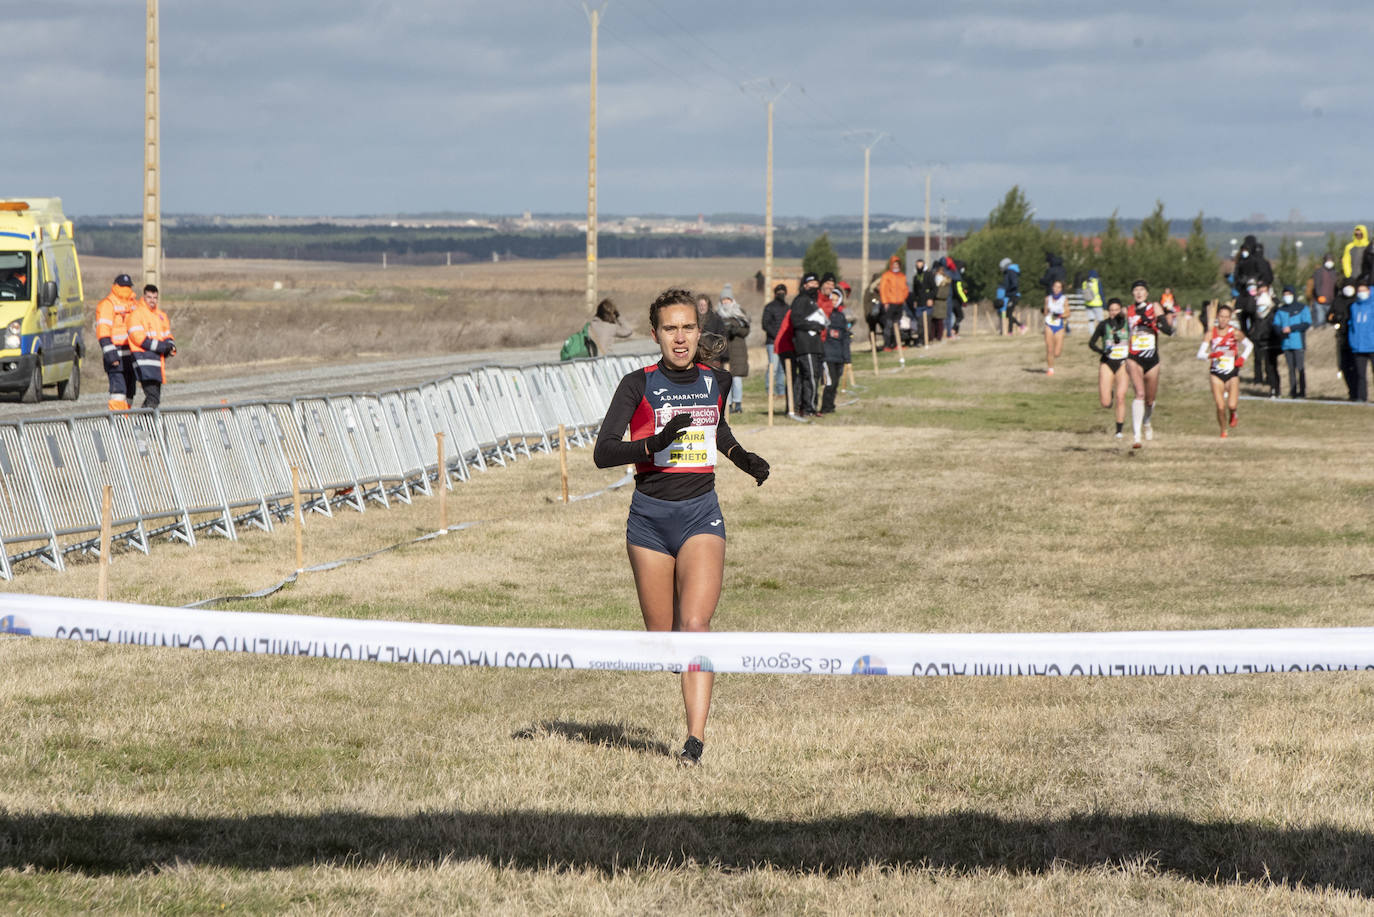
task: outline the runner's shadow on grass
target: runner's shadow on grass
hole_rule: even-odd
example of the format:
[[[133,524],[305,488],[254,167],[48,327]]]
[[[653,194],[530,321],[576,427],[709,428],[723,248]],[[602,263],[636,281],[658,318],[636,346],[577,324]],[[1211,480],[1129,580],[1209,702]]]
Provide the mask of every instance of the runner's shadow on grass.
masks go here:
[[[667,757],[673,752],[667,744],[653,739],[649,730],[639,727],[627,728],[618,724],[604,722],[591,724],[558,720],[547,720],[512,733],[512,739],[529,740],[557,736],[566,740],[609,748],[627,749],[644,754]]]
[[[229,816],[164,816],[122,813],[13,813],[0,809],[0,869],[56,871],[87,875],[135,875],[181,864],[261,871],[326,866],[352,869],[381,864],[423,868],[454,861],[477,861],[512,870],[623,872],[627,861],[658,869],[700,869],[703,862],[730,872],[760,868],[802,875],[834,876],[871,867],[1037,876],[1067,869],[1165,875],[1216,887],[1251,882],[1261,886],[1337,890],[1374,898],[1374,833],[1329,825],[1286,827],[1255,822],[1184,818],[1172,815],[1081,814],[1059,818],[1019,819],[974,810],[908,817],[872,812],[817,819],[755,819],[743,814],[598,814],[528,809],[493,812],[436,811],[397,815],[347,811]]]

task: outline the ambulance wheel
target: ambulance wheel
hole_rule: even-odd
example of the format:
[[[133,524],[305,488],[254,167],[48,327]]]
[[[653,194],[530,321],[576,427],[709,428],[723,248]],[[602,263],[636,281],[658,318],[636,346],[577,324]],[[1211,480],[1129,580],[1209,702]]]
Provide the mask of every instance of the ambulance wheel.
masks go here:
[[[71,374],[68,380],[57,384],[57,393],[60,400],[75,401],[79,399],[80,391],[80,383],[81,361],[80,356],[75,356],[72,363]]]
[[[21,403],[39,403],[42,399],[43,382],[41,354],[35,354],[34,364],[28,388],[21,395]]]

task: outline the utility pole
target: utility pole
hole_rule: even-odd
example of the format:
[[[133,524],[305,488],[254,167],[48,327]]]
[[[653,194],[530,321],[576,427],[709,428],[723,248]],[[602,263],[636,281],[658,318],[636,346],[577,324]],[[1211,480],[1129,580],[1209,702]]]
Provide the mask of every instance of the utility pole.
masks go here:
[[[847,137],[858,138],[864,149],[864,176],[860,290],[860,302],[866,304],[862,307],[867,309],[867,287],[869,280],[868,262],[869,258],[870,167],[871,149],[887,136],[885,132],[869,131],[851,131],[846,133]]]
[[[740,85],[742,90],[747,92],[752,89],[766,102],[767,118],[766,191],[765,199],[764,276],[765,274],[764,292],[765,300],[772,296],[773,278],[773,239],[774,235],[773,212],[773,158],[774,136],[774,112],[775,104],[790,86],[790,82],[778,90],[775,83],[770,79],[765,82],[769,90],[777,90],[771,95],[765,95],[762,91],[763,81],[754,81]]]
[[[931,176],[931,171],[927,169],[925,175],[924,212],[923,226],[924,232],[924,262],[928,270],[931,268],[930,229]]]
[[[159,49],[158,0],[147,0],[146,10],[145,97],[145,148],[144,152],[142,258],[144,284],[159,285],[162,256],[160,205],[160,156]]]
[[[591,9],[584,1],[583,6],[591,26],[588,179],[586,257],[587,264],[586,285],[586,307],[589,314],[595,311],[597,299],[597,105],[598,36],[600,19],[608,3],[597,9]]]

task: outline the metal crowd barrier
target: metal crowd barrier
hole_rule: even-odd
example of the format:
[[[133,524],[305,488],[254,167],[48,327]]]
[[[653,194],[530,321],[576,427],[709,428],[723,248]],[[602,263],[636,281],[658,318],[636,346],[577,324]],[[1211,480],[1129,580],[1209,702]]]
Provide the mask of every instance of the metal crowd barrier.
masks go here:
[[[104,488],[111,488],[111,537],[145,553],[159,535],[195,546],[199,532],[237,540],[239,526],[250,525],[268,531],[293,510],[293,467],[304,508],[329,515],[340,505],[364,512],[370,503],[384,505],[468,480],[473,469],[481,471],[554,448],[560,425],[573,445],[590,446],[620,377],[647,364],[648,357],[611,356],[521,367],[485,366],[411,387],[378,393],[335,394],[204,407],[181,407],[0,423],[0,578],[11,580],[16,563],[33,558],[61,572],[66,554],[98,551]],[[436,448],[437,433],[443,433],[443,455]]]

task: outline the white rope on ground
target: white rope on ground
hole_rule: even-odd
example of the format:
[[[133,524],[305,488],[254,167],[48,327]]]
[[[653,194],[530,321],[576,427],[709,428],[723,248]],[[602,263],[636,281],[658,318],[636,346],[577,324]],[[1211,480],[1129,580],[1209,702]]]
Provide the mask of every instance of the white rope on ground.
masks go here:
[[[367,560],[382,554],[404,547],[428,541],[450,532],[460,531],[479,524],[478,522],[466,522],[450,526],[446,529],[427,533],[410,540],[391,545],[363,554],[304,567],[275,584],[249,593],[221,596],[201,600],[182,606],[184,608],[202,608],[206,606],[223,602],[248,600],[268,597],[298,581],[302,573],[324,572]]]
[[[1270,402],[1292,404],[1313,404],[1347,406],[1361,406],[1368,407],[1371,403],[1337,399],[1277,398],[1267,396],[1247,395],[1240,395],[1238,399],[1248,401]]]
[[[249,593],[213,597],[186,604],[183,608],[200,608],[225,602],[250,600],[268,597],[297,582],[303,573],[324,572],[367,560],[382,554],[404,547],[429,541],[451,532],[461,531],[479,524],[475,521],[451,525],[447,529],[427,533],[413,539],[391,545],[363,554],[304,567],[275,584]],[[635,475],[627,473],[622,478],[599,490],[570,497],[569,502],[595,498],[632,482]]]
[[[590,499],[604,495],[612,491],[623,487],[633,482],[634,478],[634,473],[626,473],[622,478],[614,482],[599,490],[579,495],[569,497],[569,503],[573,502]]]
[[[1374,670],[1374,628],[1314,628],[1013,634],[695,633],[484,627],[173,608],[21,594],[0,595],[0,633],[78,641],[332,659],[513,668],[547,668],[615,671],[709,671],[733,673],[904,675],[1159,676]]]

